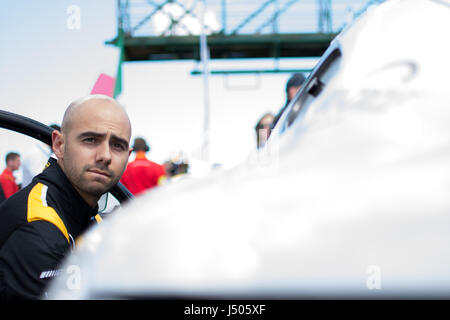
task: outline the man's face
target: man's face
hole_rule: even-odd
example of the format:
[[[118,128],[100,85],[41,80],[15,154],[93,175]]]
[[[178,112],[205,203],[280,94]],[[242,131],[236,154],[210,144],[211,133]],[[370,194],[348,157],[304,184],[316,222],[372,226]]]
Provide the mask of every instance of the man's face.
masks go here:
[[[302,86],[292,86],[288,88],[288,100],[291,101],[295,96],[298,91],[301,87]]]
[[[21,162],[20,157],[16,157],[15,159],[10,160],[10,166],[13,172],[14,171],[15,171],[19,169],[21,164]]]
[[[130,131],[128,119],[110,101],[95,99],[84,103],[74,117],[68,130],[62,134],[63,142],[60,147],[60,154],[55,152],[59,159],[60,164],[67,177],[85,200],[90,204],[94,204],[102,194],[106,192],[118,182],[125,169],[131,151],[129,147]]]

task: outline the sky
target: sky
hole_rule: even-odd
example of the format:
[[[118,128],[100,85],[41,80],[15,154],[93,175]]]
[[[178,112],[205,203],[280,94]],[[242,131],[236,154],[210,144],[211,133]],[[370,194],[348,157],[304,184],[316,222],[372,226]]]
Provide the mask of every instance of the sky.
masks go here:
[[[1,0],[0,8],[0,109],[14,112],[39,121],[45,124],[60,123],[65,109],[74,100],[90,92],[98,76],[102,73],[115,77],[119,55],[118,48],[103,44],[117,35],[116,0],[41,0],[37,1],[15,0]],[[118,99],[125,107],[130,117],[133,132],[132,139],[138,136],[146,138],[152,148],[148,158],[161,163],[180,152],[191,162],[199,160],[203,136],[204,110],[204,89],[202,77],[191,75],[191,71],[200,68],[198,62],[189,60],[169,62],[136,62],[123,64],[123,90]],[[254,127],[259,118],[266,112],[276,113],[285,103],[285,86],[290,74],[278,74],[222,76],[214,75],[209,77],[210,145],[209,160],[213,163],[220,163],[225,167],[231,167],[244,160],[256,144]],[[16,151],[23,154],[37,141],[19,134],[0,129],[0,155],[2,159],[8,151]],[[210,69],[228,67],[232,69],[245,68],[271,68],[276,64],[272,59],[244,61],[211,61]],[[318,59],[284,59],[278,62],[281,68],[312,68]],[[79,8],[79,19],[75,29],[73,24],[71,6]]]

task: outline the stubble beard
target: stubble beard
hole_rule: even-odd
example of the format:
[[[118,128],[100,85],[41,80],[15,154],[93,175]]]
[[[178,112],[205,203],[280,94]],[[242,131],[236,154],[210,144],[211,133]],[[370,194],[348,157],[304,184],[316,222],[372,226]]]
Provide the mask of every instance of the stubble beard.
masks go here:
[[[119,179],[114,173],[103,166],[87,165],[83,166],[81,169],[77,169],[77,166],[71,161],[67,159],[71,158],[66,156],[63,161],[66,175],[75,188],[80,191],[95,197],[99,198],[105,193],[111,189],[115,185],[116,185]],[[106,179],[99,177],[87,177],[88,171],[93,168],[96,168],[107,172],[110,176],[108,177],[109,181],[108,183],[103,182]]]

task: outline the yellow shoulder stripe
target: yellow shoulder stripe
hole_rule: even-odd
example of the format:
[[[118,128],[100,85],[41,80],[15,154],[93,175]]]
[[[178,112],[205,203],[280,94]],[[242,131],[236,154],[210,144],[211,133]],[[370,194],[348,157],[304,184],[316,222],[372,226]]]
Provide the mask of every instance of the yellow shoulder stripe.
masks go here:
[[[69,243],[70,245],[70,240],[69,235],[65,226],[63,222],[59,216],[53,208],[48,206],[46,202],[46,193],[47,187],[41,183],[37,183],[33,188],[30,193],[28,198],[27,221],[29,222],[42,220],[47,221],[55,225],[63,234]]]

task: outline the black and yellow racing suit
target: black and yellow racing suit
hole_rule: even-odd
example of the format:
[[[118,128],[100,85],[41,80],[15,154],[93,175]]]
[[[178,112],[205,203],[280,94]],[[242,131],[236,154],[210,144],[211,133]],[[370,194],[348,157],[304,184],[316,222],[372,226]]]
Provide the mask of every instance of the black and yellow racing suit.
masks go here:
[[[5,299],[36,299],[45,296],[44,292],[50,280],[59,273],[58,268],[63,258],[75,245],[74,240],[86,230],[92,221],[101,219],[97,214],[98,206],[92,208],[85,202],[69,181],[54,158],[50,158],[44,171],[35,177],[30,184],[6,200],[0,207],[0,298]]]

